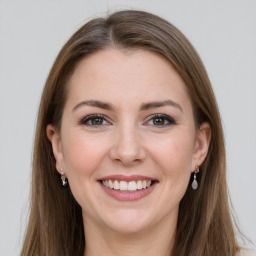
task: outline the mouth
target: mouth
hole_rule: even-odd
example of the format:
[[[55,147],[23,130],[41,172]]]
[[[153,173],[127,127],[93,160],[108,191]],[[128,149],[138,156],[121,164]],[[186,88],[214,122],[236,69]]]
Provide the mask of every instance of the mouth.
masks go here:
[[[139,176],[135,175],[131,176],[115,175],[116,176],[111,176],[105,177],[97,181],[100,183],[100,184],[104,192],[105,192],[110,196],[120,201],[129,201],[138,200],[150,194],[154,189],[155,188],[158,181],[149,177]]]
[[[147,180],[129,181],[128,182],[124,180],[118,181],[120,180],[114,180],[108,179],[110,180],[102,180],[100,181],[102,185],[110,189],[116,190],[122,192],[131,193],[129,192],[134,192],[142,190],[147,189],[155,183],[156,181],[151,180]]]

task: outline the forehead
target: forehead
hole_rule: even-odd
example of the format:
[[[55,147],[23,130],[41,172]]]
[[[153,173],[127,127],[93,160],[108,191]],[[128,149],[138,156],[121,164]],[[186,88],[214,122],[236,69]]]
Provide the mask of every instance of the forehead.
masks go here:
[[[70,80],[69,87],[69,93],[68,97],[75,101],[84,100],[96,97],[99,100],[114,100],[118,103],[120,101],[127,101],[131,103],[135,101],[135,99],[139,100],[147,101],[168,99],[168,97],[176,98],[176,100],[190,102],[184,81],[173,67],[165,58],[158,54],[143,50],[123,51],[116,49],[106,49],[97,52],[87,57],[80,62],[76,68]]]

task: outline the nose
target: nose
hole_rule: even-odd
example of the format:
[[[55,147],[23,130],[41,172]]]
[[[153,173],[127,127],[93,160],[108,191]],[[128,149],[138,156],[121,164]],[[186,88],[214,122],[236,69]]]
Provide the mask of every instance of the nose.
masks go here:
[[[114,142],[113,140],[113,145],[110,151],[110,156],[113,161],[121,163],[125,166],[134,165],[144,161],[146,153],[145,152],[140,134],[140,131],[134,127],[125,127],[121,128],[121,126],[115,133]]]

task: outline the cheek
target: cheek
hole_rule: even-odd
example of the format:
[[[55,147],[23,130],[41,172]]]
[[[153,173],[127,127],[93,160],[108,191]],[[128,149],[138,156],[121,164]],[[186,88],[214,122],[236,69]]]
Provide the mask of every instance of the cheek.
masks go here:
[[[155,160],[162,168],[165,172],[166,175],[177,175],[186,172],[190,173],[192,169],[193,149],[194,149],[193,140],[190,135],[182,134],[174,136],[171,136],[168,138],[157,143],[154,143],[154,149]]]
[[[100,144],[91,136],[86,136],[82,133],[77,133],[73,132],[68,135],[64,140],[64,158],[66,170],[68,176],[89,176],[93,175],[94,171],[100,163],[106,152],[107,145],[102,140]]]
[[[170,136],[164,140],[154,143],[155,146],[151,155],[154,155],[154,162],[158,169],[162,173],[160,182],[162,182],[163,186],[162,196],[163,200],[162,205],[169,205],[169,208],[177,207],[180,201],[184,195],[188,186],[189,181],[191,174],[193,162],[193,155],[194,143],[193,136],[185,132],[181,133],[177,133],[173,134],[175,136]]]
[[[80,132],[70,132],[67,136],[63,138],[64,160],[65,167],[68,180],[70,188],[74,197],[80,206],[85,209],[87,213],[93,215],[93,207],[91,206],[95,204],[95,196],[97,193],[97,189],[95,192],[95,186],[97,178],[97,171],[101,168],[101,164],[105,155],[107,151],[107,144],[101,140],[101,143],[95,138],[92,136],[85,136],[85,134]]]

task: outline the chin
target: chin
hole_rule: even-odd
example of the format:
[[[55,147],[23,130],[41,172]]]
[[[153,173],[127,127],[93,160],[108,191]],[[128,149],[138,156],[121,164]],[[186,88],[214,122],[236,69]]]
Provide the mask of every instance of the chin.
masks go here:
[[[139,233],[144,231],[152,225],[152,221],[150,217],[151,216],[146,216],[147,214],[141,212],[141,211],[128,209],[124,210],[119,210],[114,214],[112,213],[108,218],[104,220],[106,226],[113,231],[122,234],[130,234]]]

